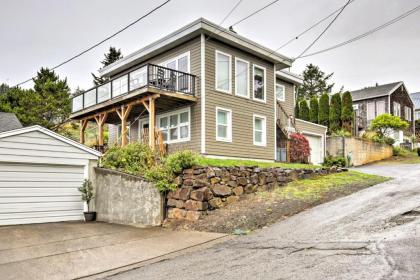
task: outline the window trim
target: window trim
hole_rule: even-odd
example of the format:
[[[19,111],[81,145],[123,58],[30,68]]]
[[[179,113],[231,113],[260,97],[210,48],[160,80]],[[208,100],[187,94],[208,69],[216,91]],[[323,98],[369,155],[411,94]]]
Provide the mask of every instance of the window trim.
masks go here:
[[[285,102],[286,93],[286,89],[285,85],[282,84],[277,82],[276,80],[275,85],[275,94],[276,100],[281,102]],[[279,86],[283,88],[283,99],[278,99],[277,96],[277,87]]]
[[[166,64],[169,62],[175,61],[176,63],[176,71],[180,71],[178,69],[178,62],[179,58],[186,56],[188,60],[188,65],[187,63],[188,69],[189,70],[185,73],[190,73],[191,69],[191,62],[190,55],[190,51],[188,51],[174,57],[172,57],[158,64],[161,66],[166,68]]]
[[[405,120],[412,122],[410,121],[412,121],[411,114],[412,116],[411,108],[408,106],[404,106]]]
[[[184,108],[172,111],[167,112],[163,114],[158,115],[156,119],[157,123],[155,125],[160,131],[161,129],[160,124],[160,120],[163,118],[168,117],[168,137],[166,141],[163,142],[166,144],[170,144],[186,142],[191,141],[191,107],[186,107],[188,108]],[[170,140],[169,133],[170,135],[170,122],[169,117],[173,115],[177,115],[178,117],[178,123],[177,127],[178,133],[178,139],[176,140]],[[181,124],[180,119],[180,114],[187,112],[189,121],[188,122],[188,137],[184,138],[180,138],[180,128]]]
[[[379,116],[379,115],[387,113],[386,112],[386,104],[385,100],[379,100],[375,102],[375,117]],[[379,114],[379,109],[378,111],[379,106],[378,105],[380,104],[383,103],[383,113]]]
[[[232,55],[229,54],[218,50],[215,50],[215,90],[219,92],[230,94],[232,94]],[[218,67],[217,60],[218,54],[224,55],[228,57],[229,59],[229,77],[228,90],[220,89],[218,87],[218,79],[217,81],[218,73]]]
[[[216,141],[227,142],[232,142],[232,110],[230,109],[220,107],[216,107],[215,116],[215,121],[216,137]],[[228,120],[227,131],[227,137],[225,138],[219,136],[218,133],[218,110],[223,111],[230,113],[228,115],[227,122]]]
[[[401,104],[395,101],[393,101],[393,115],[396,116],[400,117],[401,119]],[[399,108],[398,113],[400,114],[396,115],[395,108],[397,104]]]
[[[252,99],[259,102],[266,103],[266,99],[267,81],[266,68],[262,66],[255,64],[253,64],[252,73]],[[259,68],[263,70],[264,76],[264,90],[263,95],[264,93],[264,99],[255,98],[255,68]]]
[[[257,114],[253,114],[253,145],[257,146],[266,147],[267,143],[267,120],[266,116],[259,115]],[[255,122],[256,118],[264,120],[263,121],[263,128],[261,132],[262,132],[262,142],[257,142],[255,138]]]
[[[235,85],[235,96],[241,97],[243,98],[250,99],[250,62],[241,58],[237,57],[235,57],[235,67],[234,71]],[[247,85],[246,91],[246,95],[242,95],[238,94],[237,89],[238,89],[237,84],[238,79],[237,78],[237,63],[238,61],[247,64],[247,68],[246,75],[247,81],[246,85]]]
[[[366,104],[366,118],[368,121],[373,120],[376,116],[376,102],[374,101],[368,101]],[[369,118],[369,104],[373,104],[373,118]]]

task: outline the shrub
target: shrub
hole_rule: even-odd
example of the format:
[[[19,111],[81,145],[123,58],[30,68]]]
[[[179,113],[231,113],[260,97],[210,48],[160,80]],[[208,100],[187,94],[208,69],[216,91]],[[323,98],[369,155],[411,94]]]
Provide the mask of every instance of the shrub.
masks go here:
[[[86,201],[87,207],[88,213],[89,211],[89,204],[91,200],[95,197],[93,190],[92,182],[90,180],[86,179],[85,179],[81,187],[78,188],[79,192],[81,192],[82,196],[82,201]]]
[[[338,156],[334,157],[330,155],[327,155],[324,160],[324,161],[323,165],[329,167],[334,166],[341,167],[345,167],[347,164],[347,162],[345,158],[341,156]]]
[[[321,95],[319,102],[319,124],[329,127],[329,111],[330,110],[329,103],[329,95],[326,93],[325,93]]]
[[[306,100],[302,100],[300,101],[299,118],[306,121],[309,121],[309,109],[308,104]]]
[[[400,117],[391,115],[386,113],[378,116],[371,122],[370,129],[374,131],[378,134],[379,137],[389,137],[389,136],[392,132],[393,131],[406,129],[409,125],[406,121],[402,120],[401,119]]]
[[[145,171],[155,164],[155,155],[148,145],[141,143],[131,143],[123,147],[114,146],[107,150],[107,151],[102,158],[101,163],[103,167],[111,169],[118,170],[131,174],[136,175],[142,175]]]
[[[351,133],[348,131],[343,129],[339,129],[341,130],[338,130],[332,133],[331,135],[334,136],[347,137],[351,137]]]
[[[396,146],[397,147],[393,147],[393,156],[406,156],[408,155],[408,151],[400,147]]]
[[[144,178],[150,181],[155,183],[155,185],[160,192],[165,192],[169,190],[173,190],[176,189],[177,185],[173,183],[173,175],[165,166],[160,164],[160,165],[153,166],[145,171],[144,176]]]
[[[198,164],[198,155],[195,153],[189,150],[185,150],[183,151],[179,151],[175,153],[170,155],[165,159],[164,163],[165,165],[171,173],[175,174],[180,173],[183,169],[192,167],[193,166]]]
[[[291,140],[290,147],[290,158],[292,162],[307,163],[309,158],[311,149],[310,148],[308,140],[302,134],[294,133],[290,135]]]
[[[310,118],[310,122],[318,124],[319,122],[319,107],[318,100],[317,96],[313,96],[310,100],[310,113],[309,111]]]
[[[347,91],[343,93],[342,100],[342,108],[341,117],[342,125],[343,129],[344,129],[351,133],[353,120],[354,116],[352,100],[352,97],[350,92]]]
[[[331,101],[329,115],[329,129],[330,133],[331,133],[340,129],[341,129],[341,114],[342,108],[341,101],[341,97],[340,93],[337,93],[332,96]]]

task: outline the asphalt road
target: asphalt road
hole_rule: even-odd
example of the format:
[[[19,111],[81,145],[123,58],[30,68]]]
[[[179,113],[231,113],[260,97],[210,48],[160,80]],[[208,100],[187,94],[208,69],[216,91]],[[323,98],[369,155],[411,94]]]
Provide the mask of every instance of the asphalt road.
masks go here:
[[[108,278],[113,280],[132,279],[265,279],[370,279],[420,279],[420,165],[374,165],[359,169],[362,171],[395,177],[394,180],[366,189],[352,195],[310,209],[251,235],[234,239],[205,250],[176,257],[119,274]]]

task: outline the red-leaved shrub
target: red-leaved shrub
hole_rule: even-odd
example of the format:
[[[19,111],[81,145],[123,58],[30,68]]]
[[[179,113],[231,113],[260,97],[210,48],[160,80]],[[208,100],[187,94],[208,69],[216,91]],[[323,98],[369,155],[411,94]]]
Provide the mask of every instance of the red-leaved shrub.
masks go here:
[[[294,133],[290,135],[290,159],[292,162],[303,163],[307,163],[310,155],[311,150],[309,144],[308,139],[307,141],[306,137],[301,134],[297,133]]]

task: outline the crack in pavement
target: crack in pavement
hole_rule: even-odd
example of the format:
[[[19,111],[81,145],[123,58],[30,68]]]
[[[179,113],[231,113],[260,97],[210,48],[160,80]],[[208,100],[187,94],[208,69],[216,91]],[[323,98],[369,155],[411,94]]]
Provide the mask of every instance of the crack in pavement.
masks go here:
[[[375,243],[375,246],[379,254],[378,255],[382,256],[386,264],[390,267],[390,271],[381,278],[382,279],[389,279],[398,275],[398,269],[392,257],[386,253],[384,244],[378,241],[378,242]]]

